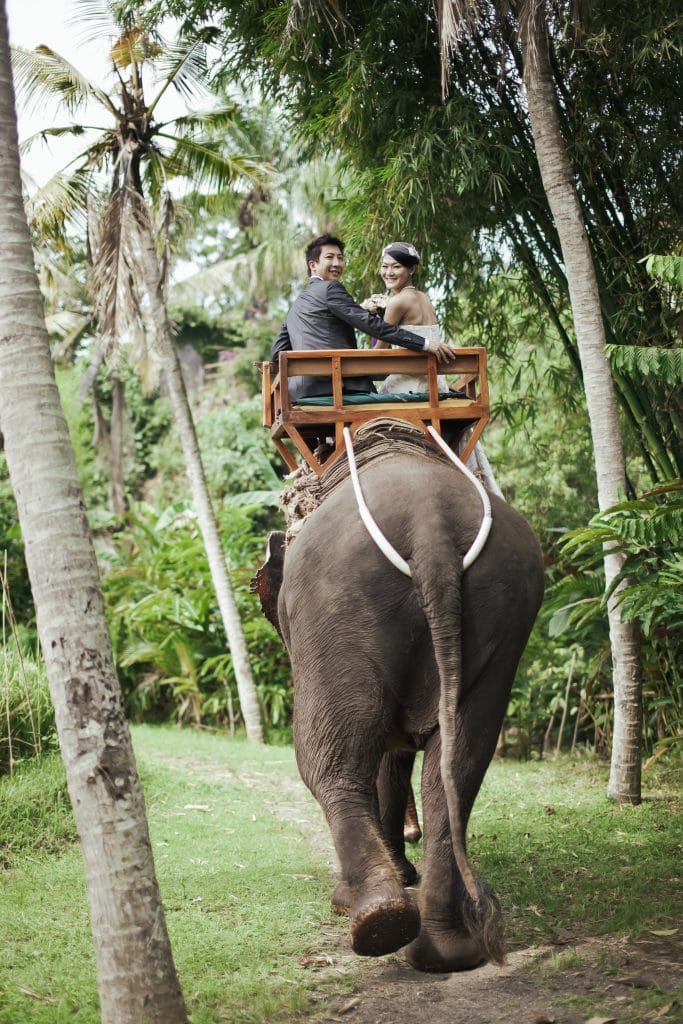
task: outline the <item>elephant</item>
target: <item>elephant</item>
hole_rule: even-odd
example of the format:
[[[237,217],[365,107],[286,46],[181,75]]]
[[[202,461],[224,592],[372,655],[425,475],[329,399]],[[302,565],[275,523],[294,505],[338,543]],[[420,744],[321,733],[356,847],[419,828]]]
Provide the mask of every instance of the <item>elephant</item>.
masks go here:
[[[364,499],[380,529],[410,567],[410,577],[397,569],[372,539],[361,518],[343,457],[322,476],[315,507],[287,547],[284,533],[272,533],[258,588],[265,613],[278,627],[289,654],[294,688],[293,731],[296,760],[303,780],[323,809],[341,866],[341,879],[332,896],[333,910],[349,914],[351,945],[358,955],[380,956],[404,948],[408,961],[421,971],[452,972],[504,958],[501,919],[497,898],[473,875],[466,855],[466,828],[472,807],[495,749],[514,677],[543,596],[543,564],[539,544],[525,520],[507,502],[491,494],[492,526],[482,552],[466,571],[462,562],[479,530],[483,508],[475,486],[412,426],[387,430],[371,423],[358,430],[355,441],[359,479]],[[421,783],[424,855],[418,905],[407,888],[416,880],[415,868],[405,856],[403,827],[416,751],[424,751]]]

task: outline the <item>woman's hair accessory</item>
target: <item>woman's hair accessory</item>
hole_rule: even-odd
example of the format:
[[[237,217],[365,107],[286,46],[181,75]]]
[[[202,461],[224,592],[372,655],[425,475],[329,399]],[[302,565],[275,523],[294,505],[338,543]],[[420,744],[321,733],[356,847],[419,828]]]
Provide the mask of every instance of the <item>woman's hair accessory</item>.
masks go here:
[[[411,266],[420,261],[420,256],[418,251],[412,244],[400,241],[390,243],[383,248],[382,253],[383,256],[387,255],[393,258],[398,262],[406,266]]]

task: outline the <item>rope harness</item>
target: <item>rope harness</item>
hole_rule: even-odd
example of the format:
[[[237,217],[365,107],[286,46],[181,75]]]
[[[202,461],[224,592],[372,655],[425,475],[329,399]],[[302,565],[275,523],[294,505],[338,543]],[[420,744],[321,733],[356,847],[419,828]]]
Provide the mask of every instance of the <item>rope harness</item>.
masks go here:
[[[319,478],[307,467],[303,466],[293,474],[289,484],[280,495],[280,504],[287,520],[287,543],[292,543],[307,517],[339,486],[350,476],[361,518],[371,537],[388,560],[406,576],[411,577],[410,567],[385,536],[369,510],[360,485],[358,470],[369,463],[381,461],[402,454],[420,454],[423,458],[443,464],[445,457],[464,474],[476,488],[483,506],[483,518],[478,534],[463,560],[463,568],[468,568],[476,559],[486,543],[492,524],[491,506],[488,493],[479,480],[455,454],[432,427],[427,428],[436,445],[430,443],[421,428],[398,419],[379,417],[359,427],[352,441],[348,428],[343,432],[348,459],[339,459]]]
[[[412,577],[412,572],[408,564],[384,535],[372,515],[365,501],[359,480],[351,435],[348,428],[344,427],[344,437],[350,474],[360,516],[371,537],[388,560],[406,576]],[[484,512],[482,522],[476,538],[463,560],[463,569],[470,567],[481,552],[487,540],[492,524],[492,516],[489,496],[480,482],[443,440],[433,427],[429,426],[428,431],[443,452],[450,460],[470,481],[476,488],[482,503]]]

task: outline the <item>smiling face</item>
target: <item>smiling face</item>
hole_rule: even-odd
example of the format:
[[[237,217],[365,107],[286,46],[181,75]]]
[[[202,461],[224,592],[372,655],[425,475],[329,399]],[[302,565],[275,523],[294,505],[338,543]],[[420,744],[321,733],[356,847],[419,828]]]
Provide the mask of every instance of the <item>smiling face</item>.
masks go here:
[[[385,284],[386,288],[396,294],[407,286],[412,284],[413,276],[418,266],[406,267],[388,255],[383,255],[380,268],[380,274]]]
[[[310,260],[308,265],[310,273],[318,276],[324,280],[337,280],[341,277],[344,267],[344,256],[339,246],[326,244],[321,246],[320,255],[318,261]]]

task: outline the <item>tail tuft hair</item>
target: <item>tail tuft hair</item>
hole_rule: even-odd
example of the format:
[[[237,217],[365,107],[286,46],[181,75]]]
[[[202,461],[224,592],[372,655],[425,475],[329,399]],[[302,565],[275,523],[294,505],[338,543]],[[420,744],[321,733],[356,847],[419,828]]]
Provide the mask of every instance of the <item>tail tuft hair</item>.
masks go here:
[[[477,880],[477,898],[475,902],[466,892],[463,907],[463,916],[465,925],[473,938],[479,942],[488,961],[501,965],[505,962],[505,946],[503,934],[501,909],[498,899],[491,889],[483,882]]]

